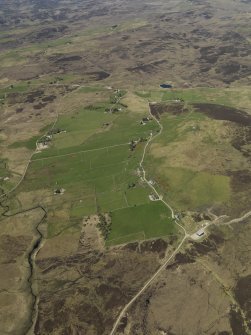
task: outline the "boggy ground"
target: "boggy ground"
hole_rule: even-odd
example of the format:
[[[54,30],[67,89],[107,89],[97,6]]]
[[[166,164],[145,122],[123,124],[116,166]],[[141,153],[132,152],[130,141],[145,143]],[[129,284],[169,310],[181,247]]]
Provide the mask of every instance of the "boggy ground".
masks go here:
[[[81,106],[92,106],[104,100],[110,87],[140,90],[158,88],[160,83],[169,82],[175,87],[183,88],[201,86],[217,86],[217,91],[204,93],[203,102],[208,102],[228,85],[231,89],[224,91],[224,103],[236,107],[243,106],[248,113],[247,99],[242,95],[250,81],[249,59],[250,55],[249,9],[250,1],[224,0],[220,1],[163,1],[151,3],[128,0],[87,2],[78,0],[70,1],[32,1],[28,0],[14,1],[0,0],[0,22],[1,26],[0,49],[0,147],[1,151],[0,172],[0,189],[9,190],[20,180],[38,140],[56,120],[58,113],[68,116]],[[0,325],[1,333],[14,335],[25,334],[34,320],[34,334],[108,334],[119,311],[156,269],[165,255],[174,248],[176,241],[160,239],[113,248],[105,249],[97,231],[92,227],[85,232],[79,224],[79,217],[84,215],[81,208],[76,221],[71,221],[67,230],[70,201],[54,203],[53,192],[54,184],[41,190],[29,183],[32,192],[16,192],[17,198],[10,197],[11,208],[10,215],[23,209],[28,211],[8,218],[1,213],[0,259],[1,275],[1,313]],[[153,296],[142,300],[142,305],[136,305],[138,318],[135,325],[125,316],[120,329],[130,334],[139,333],[178,335],[197,332],[221,335],[244,334],[242,310],[249,318],[249,263],[248,226],[241,223],[234,228],[235,239],[224,235],[224,243],[210,236],[209,242],[191,247],[193,254],[187,256],[179,255],[174,262],[182,262],[167,269]],[[248,125],[225,123],[233,121],[211,119],[201,121],[200,126],[207,136],[201,136],[202,131],[193,136],[198,140],[192,142],[193,150],[185,155],[176,153],[185,148],[180,141],[179,149],[164,151],[169,161],[184,159],[181,163],[198,170],[208,168],[210,175],[221,174],[224,178],[213,177],[213,184],[207,173],[194,179],[196,187],[201,184],[203,189],[214,191],[195,193],[210,205],[215,196],[221,201],[228,201],[230,192],[235,195],[232,202],[213,210],[235,216],[249,209],[250,204],[249,131]],[[49,206],[53,198],[53,214],[39,226],[44,236],[31,278],[31,252],[38,247],[40,236],[35,228],[45,213],[39,209],[31,209],[43,202]],[[217,283],[219,278],[211,281],[205,260],[219,269],[220,278],[229,280],[235,302],[230,304]],[[130,92],[126,102],[130,109],[140,111],[139,117],[126,127],[130,130],[146,112],[145,105]],[[207,150],[202,157],[194,155],[202,137]],[[180,129],[188,135],[196,124],[191,120]],[[195,195],[195,208],[201,211],[207,208]],[[226,136],[230,146],[215,150],[221,143],[222,136]],[[176,117],[188,112],[178,103]],[[192,207],[185,196],[179,204],[187,208]],[[178,190],[172,171],[164,166],[175,183],[174,191]],[[195,106],[206,113],[211,106]],[[38,315],[36,315],[35,295],[38,296]],[[36,181],[46,181],[37,172]],[[83,194],[77,193],[75,198],[78,203]],[[174,166],[175,174],[185,175]],[[181,192],[185,183],[181,178]],[[66,197],[71,192],[67,186]],[[210,157],[216,157],[211,165]],[[121,130],[117,136],[125,134]],[[205,262],[197,264],[197,259]],[[52,173],[44,176],[56,176]]]
[[[220,3],[211,0],[205,1],[194,1],[184,0],[153,3],[132,0],[111,2],[97,1],[93,4],[77,0],[71,1],[54,1],[53,5],[47,2],[23,0],[17,7],[8,1],[2,1],[2,9],[0,16],[3,32],[0,42],[2,67],[0,74],[6,85],[14,80],[29,80],[43,76],[53,76],[69,74],[80,78],[82,82],[104,81],[112,84],[134,87],[158,85],[163,81],[170,81],[176,86],[217,85],[227,85],[233,83],[248,83],[250,74],[249,62],[250,52],[248,22],[249,24],[248,3],[241,1],[225,0]]]
[[[34,330],[35,334],[92,334],[100,335],[109,334],[116,316],[120,310],[140,288],[145,281],[155,272],[166,252],[175,245],[175,241],[165,241],[160,239],[153,242],[131,243],[124,246],[105,249],[102,244],[97,244],[99,233],[94,219],[84,223],[80,239],[73,235],[70,244],[66,242],[70,235],[62,236],[47,241],[39,253],[36,260],[37,272],[36,277],[39,284],[39,295],[38,316]]]
[[[243,335],[250,334],[251,327],[250,320],[250,291],[251,279],[250,274],[251,257],[249,236],[251,227],[251,221],[248,220],[239,224],[233,224],[231,229],[223,227],[213,228],[212,232],[203,243],[189,243],[180,254],[178,253],[172,263],[168,265],[157,282],[142,295],[129,311],[120,324],[117,334],[130,334],[189,335],[199,335],[203,334],[214,335]]]
[[[44,213],[42,209],[38,207],[19,213],[13,213],[9,216],[6,214],[5,220],[1,220],[0,245],[0,270],[1,274],[0,289],[0,314],[1,334],[26,334],[32,323],[32,318],[35,300],[34,296],[31,289],[32,282],[31,281],[32,270],[31,266],[31,258],[33,250],[37,243],[39,236],[36,226],[43,221]],[[0,207],[0,212],[2,216],[2,207]]]

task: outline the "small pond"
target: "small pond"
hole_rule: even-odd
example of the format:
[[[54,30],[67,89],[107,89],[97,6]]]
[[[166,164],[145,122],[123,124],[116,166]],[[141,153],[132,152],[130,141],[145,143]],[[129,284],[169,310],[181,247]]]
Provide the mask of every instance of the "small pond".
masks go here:
[[[160,84],[160,87],[162,88],[169,89],[167,88],[172,88],[172,85],[168,84]]]

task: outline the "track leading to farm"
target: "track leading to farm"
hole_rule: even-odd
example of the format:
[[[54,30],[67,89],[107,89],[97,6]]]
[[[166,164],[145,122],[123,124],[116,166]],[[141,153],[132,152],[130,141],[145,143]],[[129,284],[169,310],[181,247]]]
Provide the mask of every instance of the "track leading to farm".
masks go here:
[[[185,233],[181,241],[177,247],[173,252],[164,262],[160,267],[154,274],[144,285],[125,306],[122,310],[118,316],[110,333],[110,335],[115,335],[120,322],[124,315],[127,311],[133,304],[144,292],[154,281],[158,276],[166,267],[166,266],[180,249],[186,240],[186,239],[191,237],[192,235],[188,234],[185,228],[176,221],[178,220],[174,220],[175,224]],[[151,113],[150,105],[149,108],[149,114],[155,121],[159,126],[160,130],[157,134],[153,136],[152,132],[144,148],[142,158],[139,164],[142,174],[142,178],[145,183],[152,189],[158,198],[171,212],[173,220],[175,216],[173,208],[168,204],[158,192],[154,186],[147,180],[146,176],[146,172],[143,166],[144,161],[147,149],[152,141],[158,136],[160,136],[163,131],[163,127],[159,120]],[[224,214],[220,217],[215,216],[215,218],[205,229],[212,225],[219,223],[221,225],[230,225],[234,223],[238,223],[243,221],[251,216],[251,210],[241,217],[231,220],[227,222],[217,222],[221,219],[226,217]],[[247,333],[250,334],[250,332]]]
[[[110,335],[114,335],[121,320],[124,315],[129,308],[154,281],[166,266],[180,249],[188,237],[190,237],[185,228],[181,225],[175,220],[175,224],[184,232],[184,236],[181,241],[177,247],[150,279],[146,282],[139,292],[130,300],[122,310],[119,315],[115,322],[112,330]],[[151,112],[150,105],[149,108],[149,114],[153,118],[160,128],[159,132],[153,136],[152,132],[144,148],[142,158],[139,164],[142,174],[142,178],[147,185],[152,189],[160,201],[171,211],[172,218],[175,219],[175,216],[173,208],[166,202],[158,192],[154,186],[147,180],[146,176],[146,172],[143,166],[144,161],[147,149],[152,141],[157,137],[160,136],[163,130],[163,126],[160,122]]]

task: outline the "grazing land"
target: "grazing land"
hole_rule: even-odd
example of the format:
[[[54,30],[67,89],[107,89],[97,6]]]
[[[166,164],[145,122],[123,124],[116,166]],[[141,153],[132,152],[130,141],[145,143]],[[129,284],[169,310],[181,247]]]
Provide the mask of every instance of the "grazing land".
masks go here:
[[[151,105],[152,114],[161,120],[164,128],[160,137],[151,145],[147,163],[149,175],[155,177],[158,184],[162,188],[165,195],[175,208],[183,210],[196,210],[212,206],[218,213],[238,216],[244,209],[249,207],[247,188],[243,184],[243,175],[250,175],[249,138],[251,119],[250,114],[234,108],[216,104],[185,103],[181,102],[169,103],[160,102]]]
[[[247,0],[175,0],[154,2],[125,0],[110,1],[54,0],[0,0],[0,295],[0,333],[4,335],[141,335],[145,334],[168,335],[251,335],[250,287],[251,277],[250,227],[251,207],[251,172],[250,17],[251,3]]]
[[[174,231],[174,229],[170,212],[167,211],[165,206],[161,203],[157,202],[153,202],[152,204],[146,204],[135,207],[127,208],[118,210],[112,213],[112,220],[113,224],[112,229],[108,242],[115,242],[121,238],[121,237],[128,241],[135,235],[142,233],[145,239],[149,239],[155,237],[162,237],[169,234],[170,236]],[[136,240],[138,239],[136,236]]]

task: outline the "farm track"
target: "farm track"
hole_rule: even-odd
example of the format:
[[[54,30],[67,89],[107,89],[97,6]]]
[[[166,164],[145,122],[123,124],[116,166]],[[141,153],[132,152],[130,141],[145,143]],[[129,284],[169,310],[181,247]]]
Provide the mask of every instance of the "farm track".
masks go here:
[[[47,210],[43,206],[39,204],[32,208],[26,209],[22,211],[8,215],[9,209],[10,209],[8,203],[7,206],[4,202],[8,200],[8,196],[17,189],[19,185],[23,182],[33,157],[36,154],[37,150],[38,141],[49,132],[48,131],[38,139],[36,143],[36,148],[31,155],[29,159],[22,175],[20,179],[16,185],[10,190],[7,193],[0,189],[1,192],[0,197],[0,208],[4,209],[1,215],[3,217],[8,217],[23,213],[28,212],[35,209],[40,209],[44,212],[41,220],[35,224],[35,229],[38,236],[28,254],[28,260],[30,272],[28,279],[29,287],[33,300],[33,306],[31,312],[31,316],[29,320],[29,325],[27,331],[22,335],[34,334],[34,329],[36,322],[38,314],[38,308],[39,298],[36,294],[33,289],[32,283],[33,273],[34,275],[35,259],[37,254],[42,247],[43,246],[44,238],[43,234],[40,232],[39,227],[42,222],[46,219],[47,215]],[[57,123],[59,118],[59,109],[61,106],[61,100],[56,107],[56,116],[55,120],[53,124],[50,128],[50,131],[53,130]],[[62,99],[63,99],[68,95],[66,94]],[[119,97],[117,104],[121,99]],[[121,145],[113,145],[116,147]],[[78,89],[82,88],[80,86]]]
[[[182,225],[181,225],[175,220],[175,216],[173,208],[164,200],[155,188],[146,178],[146,172],[143,166],[147,148],[148,148],[151,142],[159,136],[160,136],[163,130],[163,126],[156,117],[152,115],[149,105],[149,113],[150,115],[160,127],[160,131],[155,135],[153,137],[152,133],[145,146],[143,153],[142,158],[139,164],[142,172],[142,177],[145,183],[152,189],[159,199],[171,212],[172,217],[175,221],[175,224],[184,232],[184,236],[181,241],[177,247],[173,252],[164,262],[160,267],[154,274],[144,285],[140,290],[126,305],[122,310],[119,315],[115,322],[110,335],[114,335],[121,320],[124,315],[129,308],[155,280],[161,272],[165,269],[167,265],[172,259],[175,255],[180,249],[186,240],[190,236]]]
[[[165,268],[168,263],[172,260],[176,253],[180,250],[184,243],[191,235],[187,233],[185,228],[175,220],[175,216],[173,208],[163,199],[156,189],[146,178],[146,172],[143,166],[144,161],[147,149],[152,141],[162,134],[163,127],[159,120],[152,114],[149,105],[149,115],[153,118],[160,128],[159,132],[153,136],[152,133],[146,144],[143,151],[142,159],[139,164],[142,174],[142,178],[147,185],[151,188],[158,198],[170,211],[176,225],[183,231],[184,235],[181,241],[176,248],[153,275],[144,285],[140,290],[126,305],[122,310],[116,320],[110,335],[114,335],[121,320],[125,313],[131,306],[145,291],[154,281]],[[42,209],[44,213],[42,220],[35,227],[39,236],[32,250],[29,254],[29,262],[31,270],[31,274],[29,278],[31,293],[35,300],[34,307],[37,306],[38,299],[35,295],[32,288],[32,279],[34,267],[35,257],[42,246],[43,237],[39,230],[40,223],[43,222],[46,217],[47,213],[43,206],[39,205],[36,208]],[[24,179],[29,166],[32,161],[47,159],[54,157],[62,157],[90,151],[94,151],[126,145],[129,143],[123,143],[116,145],[78,152],[32,160],[32,157],[36,154],[36,149],[32,154],[20,179],[16,185],[12,189],[7,192],[0,194],[0,203],[1,207],[8,208],[3,204],[8,195],[17,189]],[[229,225],[233,223],[241,222],[251,216],[251,210],[239,218],[233,219],[227,222],[221,222],[220,225]],[[61,105],[61,101],[56,108],[56,118],[50,130],[54,129],[59,117],[58,111]],[[219,218],[217,218],[211,223],[207,227],[211,225],[216,224]],[[1,215],[8,217],[7,213],[9,209]],[[31,315],[36,315],[37,311],[33,310]],[[32,323],[31,328],[35,325],[36,319]],[[27,212],[35,208],[30,208],[23,212]],[[21,212],[9,216],[11,216],[22,213],[22,210]]]
[[[110,146],[102,147],[93,149],[77,151],[77,152],[70,153],[59,155],[55,155],[47,157],[35,159],[32,159],[32,162],[46,160],[54,158],[64,157],[69,156],[71,156],[83,153],[97,151],[108,149],[114,148],[116,147],[125,146],[129,144],[129,142],[127,143],[123,143]]]
[[[37,206],[27,209],[11,214],[7,214],[9,211],[9,205],[4,202],[8,200],[8,196],[17,189],[20,184],[21,184],[25,177],[33,156],[36,152],[38,139],[36,143],[36,148],[32,154],[29,159],[22,175],[19,181],[12,189],[7,192],[3,191],[0,197],[0,207],[2,207],[3,211],[1,214],[2,217],[10,217],[31,211],[35,209],[39,209],[42,210],[43,214],[42,218],[35,224],[35,229],[37,237],[32,246],[29,252],[27,257],[29,266],[30,273],[27,281],[29,285],[29,289],[33,300],[32,306],[31,315],[29,319],[29,324],[28,328],[23,335],[30,334],[35,324],[37,316],[38,297],[34,291],[33,286],[33,281],[32,281],[34,273],[35,261],[36,256],[42,246],[44,239],[43,235],[40,231],[39,227],[42,222],[46,219],[47,215],[47,211],[42,205],[38,204]],[[61,105],[61,101],[57,106],[56,111],[56,117],[54,122],[50,129],[53,130],[58,120],[59,114],[59,109]]]
[[[160,131],[156,135],[152,136],[152,133],[146,144],[144,149],[142,158],[139,164],[143,175],[142,177],[145,182],[154,192],[162,203],[170,210],[175,223],[184,233],[184,235],[181,241],[177,247],[173,252],[164,262],[160,267],[153,275],[136,294],[125,306],[120,313],[117,318],[109,335],[115,335],[120,322],[124,315],[127,311],[133,304],[145,291],[155,280],[161,272],[165,269],[167,265],[173,258],[178,251],[179,251],[186,240],[192,236],[187,233],[186,229],[175,220],[175,216],[173,208],[161,197],[156,189],[146,178],[146,172],[143,166],[144,161],[145,157],[146,151],[149,145],[156,137],[160,136],[163,130],[163,127],[159,120],[152,114],[149,105],[149,113],[150,115],[160,127]],[[222,225],[229,225],[233,223],[241,222],[251,216],[251,210],[239,218],[233,219],[227,222],[219,223]],[[211,225],[217,224],[219,219],[226,216],[218,217],[215,216],[215,220],[211,221],[213,222],[207,226],[207,228]],[[246,322],[245,327],[247,328]],[[251,334],[250,332],[247,334]]]
[[[18,183],[11,189],[7,192],[4,192],[4,194],[0,195],[0,199],[6,196],[7,196],[18,188],[19,184],[20,185],[24,179],[27,172],[29,166],[32,161],[32,157],[36,154],[37,146],[39,140],[49,132],[47,130],[46,134],[45,134],[39,138],[36,142],[36,148],[31,155],[27,163],[23,173]],[[50,129],[51,130],[53,130],[55,126],[58,121],[59,115],[59,107],[61,106],[61,102],[57,105],[56,112],[56,117],[54,122]]]

